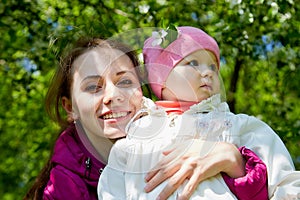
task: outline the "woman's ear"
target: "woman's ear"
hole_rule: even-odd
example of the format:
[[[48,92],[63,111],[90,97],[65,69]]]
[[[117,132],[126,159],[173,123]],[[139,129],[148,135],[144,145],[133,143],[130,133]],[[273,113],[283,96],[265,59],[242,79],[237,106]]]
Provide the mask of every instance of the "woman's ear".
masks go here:
[[[74,113],[72,108],[72,104],[71,100],[66,97],[62,97],[62,105],[65,110],[67,114],[67,121],[69,122],[73,122],[78,118],[76,114]]]

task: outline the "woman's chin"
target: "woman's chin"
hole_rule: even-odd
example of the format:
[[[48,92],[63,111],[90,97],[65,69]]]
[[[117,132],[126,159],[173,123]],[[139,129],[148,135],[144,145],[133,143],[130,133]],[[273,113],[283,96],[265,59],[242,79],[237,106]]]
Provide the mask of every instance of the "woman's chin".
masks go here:
[[[125,128],[126,127],[124,127],[118,126],[120,127],[115,127],[105,128],[104,133],[105,133],[104,136],[109,139],[118,139],[126,137]]]

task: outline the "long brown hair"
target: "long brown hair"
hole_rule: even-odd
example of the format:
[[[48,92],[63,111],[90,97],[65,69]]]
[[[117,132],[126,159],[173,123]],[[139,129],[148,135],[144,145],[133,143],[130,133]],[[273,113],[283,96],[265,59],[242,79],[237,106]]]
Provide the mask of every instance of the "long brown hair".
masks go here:
[[[146,75],[144,74],[144,70],[140,67],[136,52],[127,46],[119,42],[111,40],[106,40],[99,38],[87,38],[83,39],[79,39],[75,44],[71,51],[61,60],[59,66],[56,71],[53,77],[45,99],[45,105],[47,113],[51,119],[58,123],[62,130],[63,130],[69,126],[72,121],[66,117],[64,111],[61,106],[63,97],[68,97],[66,98],[71,99],[71,87],[73,79],[72,69],[73,63],[79,56],[92,49],[98,47],[117,49],[123,52],[130,58],[133,63],[136,72],[139,78],[141,85],[145,79]],[[46,164],[37,177],[33,185],[29,190],[23,199],[26,200],[31,199],[38,200],[43,198],[44,189],[49,180],[50,176],[50,172],[53,167],[50,155],[50,157]]]

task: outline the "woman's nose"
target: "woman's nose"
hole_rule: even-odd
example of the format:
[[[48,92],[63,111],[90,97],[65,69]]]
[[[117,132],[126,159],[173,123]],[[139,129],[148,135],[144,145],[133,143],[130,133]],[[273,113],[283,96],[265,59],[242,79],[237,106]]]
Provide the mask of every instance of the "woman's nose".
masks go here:
[[[121,88],[119,88],[112,84],[108,84],[110,85],[106,85],[103,101],[103,103],[107,105],[107,104],[120,102],[124,101],[124,97],[120,89]]]

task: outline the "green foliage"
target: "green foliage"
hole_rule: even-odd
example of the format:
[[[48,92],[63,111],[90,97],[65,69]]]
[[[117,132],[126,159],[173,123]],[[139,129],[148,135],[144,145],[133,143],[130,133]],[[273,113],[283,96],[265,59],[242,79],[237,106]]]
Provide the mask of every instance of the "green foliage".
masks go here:
[[[299,171],[300,167],[300,155],[299,151],[300,141],[300,109],[299,102],[300,92],[298,88],[300,83],[300,28],[300,4],[295,1],[267,0],[232,1],[193,0],[185,1],[163,1],[149,0],[140,1],[92,0],[88,1],[72,0],[59,1],[55,0],[28,1],[24,0],[17,1],[13,0],[0,2],[0,32],[1,36],[0,77],[1,90],[0,97],[0,130],[1,138],[0,145],[2,160],[0,167],[0,196],[4,199],[18,199],[25,194],[32,181],[44,164],[48,157],[59,128],[50,121],[44,110],[43,100],[49,81],[63,48],[76,39],[85,35],[100,35],[104,37],[141,27],[160,27],[171,24],[178,26],[189,25],[201,28],[217,39],[220,47],[222,59],[222,73],[227,92],[227,98],[233,111],[237,113],[243,112],[260,118],[271,126],[283,140],[291,154]]]

